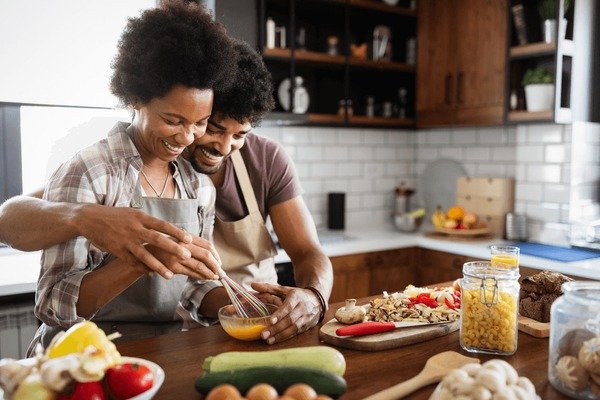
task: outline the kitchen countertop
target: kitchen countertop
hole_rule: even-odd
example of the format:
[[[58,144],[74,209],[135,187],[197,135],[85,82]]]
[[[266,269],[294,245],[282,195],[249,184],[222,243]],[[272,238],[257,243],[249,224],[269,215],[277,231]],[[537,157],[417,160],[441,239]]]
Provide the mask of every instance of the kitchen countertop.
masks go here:
[[[139,340],[135,340],[116,345],[123,356],[141,357],[159,364],[165,371],[165,381],[156,397],[164,400],[195,399],[202,398],[194,389],[194,381],[202,372],[201,366],[205,357],[228,351],[256,351],[273,350],[294,347],[322,345],[318,337],[318,326],[285,342],[270,346],[261,341],[245,342],[232,339],[218,325]],[[336,348],[345,356],[347,367],[344,377],[348,384],[348,391],[339,398],[345,400],[363,399],[367,396],[413,377],[423,368],[428,358],[441,352],[451,350],[466,355],[479,358],[483,363],[495,356],[470,354],[460,349],[459,341],[459,331],[445,336],[399,348],[376,352],[366,352],[341,348]],[[550,385],[547,376],[548,350],[548,339],[541,339],[519,332],[517,352],[513,355],[501,357],[516,369],[520,375],[529,378],[534,385],[538,394],[545,400],[568,399]],[[430,384],[407,397],[413,400],[427,400],[436,386]],[[325,322],[332,318],[334,312],[343,303],[332,304],[326,315]],[[360,299],[358,303],[363,304],[368,299]]]
[[[476,258],[489,259],[489,246],[493,244],[506,243],[500,239],[479,240],[468,242],[463,240],[455,241],[427,237],[424,233],[432,228],[423,227],[422,232],[410,233],[399,232],[390,228],[362,230],[328,231],[319,232],[326,255],[330,257],[411,247],[419,247],[451,253]],[[0,248],[0,296],[34,292],[39,274],[40,256],[41,252],[24,253],[8,248]],[[520,259],[521,266],[537,269],[546,269],[585,278],[600,280],[600,257],[582,261],[566,263],[521,254]],[[275,259],[276,264],[291,261],[285,252],[281,250]]]

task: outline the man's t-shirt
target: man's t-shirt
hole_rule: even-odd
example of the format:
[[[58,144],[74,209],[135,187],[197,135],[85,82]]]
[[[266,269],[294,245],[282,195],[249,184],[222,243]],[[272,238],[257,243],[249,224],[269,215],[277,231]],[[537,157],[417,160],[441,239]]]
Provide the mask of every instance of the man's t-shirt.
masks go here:
[[[303,194],[292,160],[278,143],[271,140],[248,132],[244,146],[240,150],[243,159],[255,194],[259,209],[264,219],[266,219],[270,207]],[[216,201],[216,214],[223,221],[237,221],[248,215],[248,210],[245,203],[242,199],[243,195],[239,184],[235,176],[232,159],[228,158],[225,163],[224,168],[226,168],[223,185],[216,188],[217,192]]]

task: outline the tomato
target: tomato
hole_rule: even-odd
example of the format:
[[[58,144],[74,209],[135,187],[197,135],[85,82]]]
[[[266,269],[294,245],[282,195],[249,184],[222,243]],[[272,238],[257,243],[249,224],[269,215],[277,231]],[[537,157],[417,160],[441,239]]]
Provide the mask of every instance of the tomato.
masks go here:
[[[152,373],[146,366],[135,363],[126,363],[108,369],[106,373],[106,382],[111,393],[116,399],[121,400],[133,397],[151,388],[153,384],[153,377]]]
[[[100,382],[96,381],[97,382],[76,382],[72,389],[72,392],[61,394],[55,400],[107,400],[107,396]]]

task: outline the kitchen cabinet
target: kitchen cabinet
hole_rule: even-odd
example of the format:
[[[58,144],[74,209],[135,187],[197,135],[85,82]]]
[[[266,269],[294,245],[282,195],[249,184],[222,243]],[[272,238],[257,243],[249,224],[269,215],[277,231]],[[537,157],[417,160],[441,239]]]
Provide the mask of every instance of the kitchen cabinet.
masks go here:
[[[600,21],[600,6],[596,0],[573,0],[567,9],[565,0],[558,1],[554,17],[557,23],[557,31],[548,43],[542,36],[543,19],[538,12],[539,0],[511,0],[510,31],[507,84],[510,95],[516,99],[512,104],[507,100],[505,105],[507,123],[542,122],[570,123],[574,121],[600,122],[600,84],[593,74],[600,66],[600,59],[597,54],[599,48],[600,32],[598,25]],[[525,93],[522,81],[527,70],[540,67],[550,71],[554,84],[552,105],[548,110],[536,111],[528,110]]]
[[[507,36],[507,0],[420,0],[418,10],[417,35],[419,42],[417,57],[417,94],[416,101],[417,127],[425,127],[464,125],[499,125],[503,123],[505,96],[505,75]]]
[[[346,299],[380,294],[384,291],[393,292],[402,290],[409,284],[415,284],[416,274],[414,268],[414,256],[417,248],[402,249],[374,252],[334,257],[331,257],[334,276],[334,282],[330,302],[342,301]]]
[[[361,0],[312,0],[308,1],[286,0],[259,0],[258,17],[258,47],[273,78],[276,109],[266,119],[283,124],[389,127],[414,127],[415,60],[406,60],[408,41],[416,36],[416,11],[410,8],[407,0],[393,6],[378,2]],[[390,35],[385,40],[388,50],[384,58],[377,59],[373,36],[377,26],[386,26]],[[305,100],[295,92],[301,85],[309,95],[308,111],[298,110],[293,114],[294,107]],[[369,97],[373,98],[375,114],[368,113],[366,104]],[[362,45],[362,56],[351,49]],[[399,96],[402,88],[405,95]],[[301,81],[293,78],[302,77]]]
[[[452,281],[463,277],[462,268],[464,263],[479,259],[470,257],[421,248],[417,248],[417,253],[415,259],[415,269],[417,276],[416,285],[420,286],[424,286],[439,282]]]

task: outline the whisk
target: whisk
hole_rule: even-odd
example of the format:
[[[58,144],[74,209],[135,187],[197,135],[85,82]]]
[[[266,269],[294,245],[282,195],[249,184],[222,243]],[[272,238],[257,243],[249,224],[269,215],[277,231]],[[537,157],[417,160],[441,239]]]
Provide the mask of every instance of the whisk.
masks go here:
[[[245,318],[264,317],[269,315],[269,311],[263,302],[240,285],[227,276],[222,269],[219,273],[219,279],[226,291],[238,315]]]

